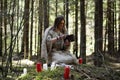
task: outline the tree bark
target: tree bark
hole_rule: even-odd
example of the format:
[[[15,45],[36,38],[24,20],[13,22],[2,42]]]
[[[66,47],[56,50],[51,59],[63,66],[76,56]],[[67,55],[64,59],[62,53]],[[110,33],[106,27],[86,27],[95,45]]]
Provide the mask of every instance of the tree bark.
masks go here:
[[[72,52],[76,55],[77,59],[79,57],[78,54],[78,0],[76,0],[75,9],[75,39],[74,52]]]
[[[32,44],[33,38],[33,19],[34,7],[34,0],[31,0],[31,22],[30,35],[30,53],[29,58],[30,60],[32,56],[32,52],[33,46],[32,48],[33,42]]]
[[[19,19],[20,21],[19,14],[19,8],[20,10],[19,4],[19,0],[17,0],[17,31],[19,31],[18,27],[19,29]],[[17,53],[19,53],[19,36],[17,36]]]
[[[43,0],[44,12],[44,30],[49,27],[49,20],[48,11],[48,6],[49,8],[48,3],[48,1],[47,0]]]
[[[80,12],[81,16],[80,14],[81,27],[81,32],[80,45],[80,55],[83,59],[83,62],[85,65],[86,61],[86,21],[85,8],[85,0],[80,0]]]
[[[56,18],[57,16],[58,10],[57,12],[58,8],[58,0],[56,0],[56,9],[55,14]]]
[[[118,27],[118,34],[119,32],[118,37],[118,53],[117,53],[119,56],[117,57],[120,57],[120,17],[120,13],[119,13],[118,24],[119,24]],[[119,7],[118,5],[119,9],[119,12],[120,12],[120,0],[119,3]]]
[[[4,15],[5,13],[4,18],[4,31],[5,29],[4,34],[5,34],[4,37],[5,35],[4,41],[5,45],[4,43],[5,48],[4,46],[5,50],[4,56],[5,55],[7,55],[7,0],[4,0]]]
[[[102,50],[103,46],[102,48],[103,44],[103,7],[102,3],[103,5],[103,0],[95,0],[95,23],[94,30],[95,28],[94,33],[95,40],[94,51],[95,49],[94,54],[94,64],[95,66],[99,66],[99,68],[102,64],[103,63],[102,59],[103,55],[102,57],[102,52],[103,48]]]
[[[28,57],[29,49],[29,0],[25,0],[24,14],[24,31],[23,36],[24,50],[24,58],[27,58]]]
[[[114,51],[114,23],[113,22],[114,18],[113,14],[114,16],[114,12],[113,9],[114,11],[113,7],[113,3],[115,3],[111,1],[113,0],[108,0],[107,4],[107,8],[108,12],[107,13],[108,17],[107,15],[108,19],[108,53],[111,55],[113,55]]]
[[[38,52],[38,58],[42,57],[41,56],[41,49],[42,37],[43,24],[43,0],[39,0],[39,15],[38,13],[39,17],[39,18],[38,22],[39,20],[38,27],[38,34],[39,32],[38,37],[38,43],[39,45],[38,44],[39,48],[38,46],[39,51],[38,49],[39,54]]]
[[[3,0],[0,0],[0,56],[2,56],[2,24],[3,16],[2,18],[3,10]]]
[[[65,9],[66,15],[65,13],[66,17],[66,21],[65,19],[66,23],[66,28],[68,29],[69,24],[68,26],[68,24],[69,20],[68,22],[69,18],[69,0],[65,0]]]

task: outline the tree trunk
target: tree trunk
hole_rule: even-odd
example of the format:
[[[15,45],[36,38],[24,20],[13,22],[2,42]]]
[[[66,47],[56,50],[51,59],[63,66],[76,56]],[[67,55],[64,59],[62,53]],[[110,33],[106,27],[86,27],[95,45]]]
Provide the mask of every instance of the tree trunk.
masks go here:
[[[13,42],[13,38],[14,38],[13,32],[15,27],[14,26],[14,19],[15,15],[14,14],[15,12],[16,0],[13,0],[13,6],[11,6],[12,10],[12,14],[10,20],[9,18],[10,28],[11,33],[9,34],[11,34],[10,47],[9,53],[8,58],[9,56],[8,61],[9,63],[7,64],[10,64],[10,69],[12,69],[12,57],[14,48],[14,44],[12,44],[16,42]]]
[[[2,64],[0,64],[0,66],[2,66],[3,69],[3,66],[3,58],[4,60],[3,55],[2,49],[3,50],[2,38],[3,34],[1,33],[3,33],[2,26],[2,22],[3,16],[2,18],[3,10],[3,0],[0,0],[0,62],[2,57]],[[4,73],[4,72],[2,68],[1,70],[2,74],[3,77]]]
[[[95,25],[94,28],[95,28],[94,32],[95,30],[94,34],[95,38],[95,42],[94,49],[95,49],[94,54],[94,64],[95,66],[99,66],[99,68],[102,64],[103,63],[102,58],[103,57],[102,54],[103,56],[102,51],[103,46],[102,48],[103,44],[103,5],[102,7],[103,1],[101,0],[95,0]]]
[[[33,42],[32,44],[33,38],[33,19],[34,7],[34,0],[32,0],[31,3],[31,22],[30,35],[30,52],[29,59],[31,59],[32,55],[32,48]]]
[[[0,48],[0,55],[2,58],[2,31],[1,20],[0,22],[0,45],[1,43]]]
[[[48,1],[47,0],[43,0],[44,12],[44,30],[49,27],[49,23],[48,10]]]
[[[107,15],[108,19],[108,53],[111,55],[113,55],[114,51],[114,23],[113,22],[114,18],[113,14],[114,16],[114,10],[113,12],[114,8],[113,10],[113,4],[112,0],[108,0],[107,6],[108,8],[107,7],[108,11],[107,13],[108,17]]]
[[[78,0],[76,0],[75,9],[75,39],[74,52],[73,52],[76,56],[78,59]]]
[[[4,20],[4,35],[5,33],[4,37],[5,36],[4,41],[5,45],[4,43],[5,48],[4,46],[5,50],[4,56],[5,55],[7,55],[7,15],[6,17],[7,13],[7,0],[4,0],[4,15],[5,13]]]
[[[25,0],[24,14],[24,31],[23,36],[24,50],[24,58],[27,58],[28,57],[29,47],[29,0]]]
[[[1,12],[0,19],[0,56],[2,56],[2,22],[3,16],[2,18],[3,10],[3,0],[0,0],[0,14]]]
[[[113,4],[114,10],[114,16],[113,14],[114,20],[113,21],[114,25],[113,25],[115,30],[114,33],[115,40],[114,41],[114,48],[115,54],[117,51],[117,47],[118,49],[117,45],[118,41],[116,40],[118,40],[117,35],[118,37],[117,32],[117,20],[116,13],[117,15],[116,8],[116,1],[114,1],[114,6]],[[114,55],[116,56],[116,54]]]
[[[57,14],[58,4],[58,0],[56,0],[56,8],[55,15],[57,18]]]
[[[42,38],[42,32],[43,28],[42,30],[43,26],[43,12],[42,14],[43,10],[43,0],[39,0],[39,17],[38,30],[38,34],[39,32],[38,37],[38,47],[39,45],[38,50],[39,48],[38,53],[39,51],[38,55],[39,59],[41,57],[41,53],[39,52],[41,52],[41,48]]]
[[[65,17],[65,8],[66,10],[65,5],[66,0],[63,0],[63,5],[64,3],[63,8],[63,14]]]
[[[117,52],[119,58],[120,56],[120,13],[119,13],[118,24],[119,24],[118,27],[118,34],[119,32],[118,37],[118,54]],[[119,12],[120,12],[120,0],[119,2]]]
[[[86,25],[85,27],[86,23],[86,19],[85,21],[86,17],[85,12],[85,0],[81,0],[80,3],[80,11],[81,17],[80,15],[81,27],[81,32],[80,45],[80,54],[83,59],[83,63],[86,63]]]
[[[17,0],[17,31],[19,31],[19,29],[18,29],[20,25],[19,24],[19,19],[20,21],[19,14],[19,8],[20,10],[19,5],[19,0]],[[19,36],[17,36],[17,53],[19,53]]]
[[[68,22],[69,18],[69,0],[65,0],[65,7],[66,17],[66,21],[65,19],[66,23],[66,28],[68,29],[69,24],[68,26],[68,24],[69,20]]]

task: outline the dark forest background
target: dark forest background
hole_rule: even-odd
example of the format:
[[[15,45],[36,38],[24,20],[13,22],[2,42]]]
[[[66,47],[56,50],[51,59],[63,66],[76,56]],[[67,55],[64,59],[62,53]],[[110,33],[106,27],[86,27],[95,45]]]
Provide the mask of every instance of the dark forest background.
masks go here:
[[[33,55],[38,57],[36,58],[40,58],[41,44],[42,36],[46,28],[52,26],[54,20],[56,16],[60,15],[64,15],[66,23],[65,24],[70,35],[71,33],[75,34],[75,42],[70,43],[72,44],[70,49],[72,53],[76,55],[77,58],[83,57],[83,63],[87,63],[86,58],[87,56],[92,54],[94,57],[94,64],[97,66],[101,66],[105,55],[116,58],[120,61],[120,1],[118,0],[0,0],[0,50],[1,62],[0,66],[8,66],[12,69],[12,57],[15,55],[23,55],[24,60],[25,59],[31,59]]]

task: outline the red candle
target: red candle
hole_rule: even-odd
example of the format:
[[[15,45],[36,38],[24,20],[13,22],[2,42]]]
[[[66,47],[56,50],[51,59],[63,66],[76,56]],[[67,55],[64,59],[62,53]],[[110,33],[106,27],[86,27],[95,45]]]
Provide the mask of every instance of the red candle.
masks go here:
[[[83,61],[82,58],[79,58],[79,64],[82,64]]]
[[[70,70],[69,66],[65,66],[64,71],[64,79],[66,79],[64,80],[69,79]]]
[[[36,65],[36,68],[37,72],[41,72],[42,70],[42,65],[39,61]]]

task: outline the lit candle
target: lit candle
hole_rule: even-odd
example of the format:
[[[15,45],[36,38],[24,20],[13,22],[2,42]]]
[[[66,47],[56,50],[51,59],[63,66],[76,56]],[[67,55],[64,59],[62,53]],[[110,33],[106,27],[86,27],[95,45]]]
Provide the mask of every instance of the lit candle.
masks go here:
[[[64,80],[69,79],[70,70],[69,66],[65,66],[64,73],[64,79],[66,79]]]
[[[42,70],[42,65],[39,61],[36,65],[36,68],[37,72],[41,72]]]
[[[25,67],[23,70],[23,74],[27,74],[27,69]]]
[[[56,62],[52,62],[51,66],[51,70],[53,70],[54,69],[56,64],[54,63]]]
[[[79,64],[82,64],[83,62],[82,58],[79,58]]]
[[[48,67],[46,62],[44,65],[43,63],[43,70],[48,70]]]

